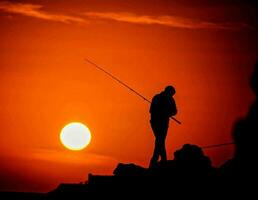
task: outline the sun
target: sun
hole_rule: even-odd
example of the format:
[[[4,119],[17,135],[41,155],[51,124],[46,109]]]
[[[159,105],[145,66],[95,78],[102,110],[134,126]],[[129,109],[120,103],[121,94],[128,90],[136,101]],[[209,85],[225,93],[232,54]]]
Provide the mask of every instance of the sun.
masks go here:
[[[73,122],[68,124],[61,130],[60,137],[61,143],[67,148],[70,150],[78,151],[83,149],[90,143],[91,139],[91,134],[89,128],[83,124],[79,122]]]

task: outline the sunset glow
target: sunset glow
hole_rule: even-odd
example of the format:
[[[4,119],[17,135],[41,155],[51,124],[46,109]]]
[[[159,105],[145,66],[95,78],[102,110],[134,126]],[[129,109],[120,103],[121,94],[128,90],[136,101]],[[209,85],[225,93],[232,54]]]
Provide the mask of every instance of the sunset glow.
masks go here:
[[[181,121],[181,126],[171,119],[166,140],[167,158],[171,161],[174,157],[174,152],[187,143],[203,146],[232,142],[232,131],[236,120],[245,116],[254,100],[254,95],[250,86],[250,80],[258,54],[257,1],[249,0],[223,0],[215,1],[193,0],[107,0],[64,0],[60,1],[26,0],[0,0],[0,125],[1,129],[0,152],[0,190],[9,191],[33,191],[48,192],[62,182],[72,183],[85,182],[89,173],[95,174],[112,175],[117,163],[133,163],[147,168],[154,148],[155,139],[150,124],[150,104],[101,71],[85,61],[85,57],[100,66],[150,100],[168,85],[173,85],[177,91],[174,97],[178,110],[175,118]],[[234,144],[221,147],[204,149],[205,153],[216,167],[220,166],[234,155]],[[69,124],[76,121],[83,124]]]

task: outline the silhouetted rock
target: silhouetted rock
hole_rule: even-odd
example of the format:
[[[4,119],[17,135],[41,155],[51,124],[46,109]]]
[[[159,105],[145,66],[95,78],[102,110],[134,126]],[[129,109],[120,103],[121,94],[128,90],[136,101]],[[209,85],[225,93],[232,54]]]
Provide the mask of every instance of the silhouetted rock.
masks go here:
[[[76,196],[78,197],[87,196],[89,193],[88,185],[84,183],[80,183],[76,184],[77,183],[71,184],[73,183],[62,183],[54,190],[49,192],[47,196],[48,198],[46,199],[72,199]]]
[[[113,172],[114,175],[117,176],[139,176],[146,175],[147,173],[147,169],[144,168],[140,166],[138,166],[132,163],[128,164],[119,163],[118,165]]]
[[[215,176],[216,170],[216,169],[212,167],[210,159],[206,156],[204,154],[201,148],[195,145],[187,144],[185,144],[181,149],[177,150],[174,154],[174,160],[169,160],[166,162],[159,162],[157,166],[154,168],[149,169],[152,175],[167,181],[176,181],[174,180],[180,181],[190,179],[201,178],[206,179],[210,179]]]
[[[60,196],[71,197],[76,194],[89,197],[99,197],[104,194],[109,197],[118,197],[120,193],[129,195],[141,195],[151,197],[152,195],[167,196],[172,189],[174,194],[179,193],[180,189],[189,189],[201,186],[203,188],[206,184],[202,178],[206,178],[211,180],[211,175],[214,169],[211,165],[210,159],[206,156],[204,154],[201,148],[195,145],[187,144],[175,152],[174,160],[170,160],[166,162],[159,162],[155,168],[145,168],[131,163],[127,164],[119,163],[115,169],[114,168],[113,176],[105,176],[89,174],[88,181],[86,184],[62,184],[48,195],[53,199]],[[202,179],[203,183],[196,185],[196,181]]]
[[[208,170],[212,168],[211,162],[209,158],[206,156],[204,154],[201,148],[196,145],[186,144],[184,145],[183,145],[182,149],[178,150],[174,153],[174,159],[178,164],[179,165],[188,170],[198,170],[196,171]]]

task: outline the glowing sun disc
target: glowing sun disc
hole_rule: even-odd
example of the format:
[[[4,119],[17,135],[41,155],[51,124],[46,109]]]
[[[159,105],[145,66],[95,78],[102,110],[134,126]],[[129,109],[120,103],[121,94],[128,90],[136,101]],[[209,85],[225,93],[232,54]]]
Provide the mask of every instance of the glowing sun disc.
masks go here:
[[[90,142],[91,138],[91,134],[89,129],[84,124],[77,122],[67,124],[61,131],[60,136],[61,143],[67,148],[71,150],[75,150],[76,151],[84,149]]]

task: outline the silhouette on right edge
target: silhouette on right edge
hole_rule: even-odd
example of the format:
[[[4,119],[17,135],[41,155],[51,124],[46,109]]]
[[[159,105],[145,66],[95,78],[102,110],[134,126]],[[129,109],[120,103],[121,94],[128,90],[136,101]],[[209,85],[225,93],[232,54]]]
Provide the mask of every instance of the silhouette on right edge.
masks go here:
[[[257,149],[258,123],[258,61],[256,61],[255,67],[250,81],[250,85],[255,95],[255,100],[246,116],[246,117],[238,120],[234,127],[233,132],[233,138],[236,146],[235,151],[234,157],[222,165],[221,169],[224,177],[228,180],[235,179],[239,180],[244,179],[244,183],[250,182],[246,180],[254,179],[258,177],[257,169],[258,169]]]
[[[174,87],[172,86],[167,86],[162,92],[154,96],[151,103],[150,109],[151,119],[150,118],[151,127],[153,131],[155,138],[155,146],[154,150],[153,155],[150,162],[149,168],[152,168],[158,165],[159,155],[161,158],[161,162],[163,163],[167,161],[167,158],[165,145],[165,141],[167,134],[169,123],[169,118],[177,114],[177,110],[175,102],[173,96],[176,92]]]

